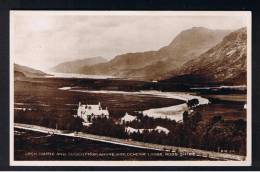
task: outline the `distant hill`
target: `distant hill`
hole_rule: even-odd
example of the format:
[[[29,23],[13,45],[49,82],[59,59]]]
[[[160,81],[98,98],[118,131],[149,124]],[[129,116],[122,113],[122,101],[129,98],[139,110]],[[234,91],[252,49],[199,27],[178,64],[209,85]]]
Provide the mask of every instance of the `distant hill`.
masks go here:
[[[163,47],[157,51],[150,51],[144,52],[130,53],[119,55],[107,63],[103,63],[91,66],[85,66],[80,69],[80,73],[86,74],[109,75],[125,78],[131,79],[144,80],[151,80],[164,78],[164,74],[176,69],[181,66],[186,62],[192,59],[196,58],[201,54],[221,41],[224,36],[231,32],[230,31],[224,30],[212,30],[202,27],[194,27],[190,29],[185,30],[178,34],[174,40],[167,46]]]
[[[247,47],[247,35],[246,28],[242,28],[235,31],[224,37],[221,42],[198,57],[185,63],[182,67],[177,70],[168,73],[168,81],[177,82],[210,83],[208,82],[217,83],[224,83],[233,85],[242,84],[246,84],[246,77],[247,69],[246,71]]]
[[[80,73],[80,69],[83,67],[85,67],[101,63],[104,63],[108,61],[105,58],[101,57],[93,57],[91,58],[82,59],[71,61],[65,62],[57,65],[51,68],[50,71],[54,72],[67,73]]]
[[[28,67],[16,64],[14,64],[14,74],[17,79],[17,77],[22,78],[29,77],[33,78],[38,77],[43,77],[49,75],[45,73],[39,70],[38,70]]]

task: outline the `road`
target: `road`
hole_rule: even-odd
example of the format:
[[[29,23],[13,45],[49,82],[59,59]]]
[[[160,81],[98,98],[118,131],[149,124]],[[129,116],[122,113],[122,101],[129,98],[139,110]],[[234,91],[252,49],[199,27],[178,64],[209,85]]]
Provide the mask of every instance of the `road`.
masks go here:
[[[108,143],[125,146],[145,149],[161,151],[166,152],[177,152],[181,155],[189,155],[201,157],[205,157],[210,159],[221,160],[226,161],[224,160],[241,161],[245,160],[245,156],[231,154],[214,152],[196,149],[180,147],[166,145],[162,145],[142,142],[123,139],[114,138],[105,136],[102,136],[90,134],[79,132],[65,133],[64,131],[35,125],[24,124],[18,123],[14,123],[14,128],[22,129],[39,132],[64,136],[71,137],[83,138],[84,139],[91,140]]]

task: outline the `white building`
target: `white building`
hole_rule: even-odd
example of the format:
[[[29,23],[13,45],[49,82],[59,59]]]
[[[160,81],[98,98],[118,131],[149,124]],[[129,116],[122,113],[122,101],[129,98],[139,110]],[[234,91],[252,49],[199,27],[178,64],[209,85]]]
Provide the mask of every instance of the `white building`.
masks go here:
[[[167,135],[168,135],[170,131],[166,128],[159,126],[155,127],[157,128],[151,129],[137,129],[127,126],[129,127],[125,127],[125,130],[127,134],[138,133],[138,132],[142,134],[145,130],[150,132],[153,131],[157,131],[159,133],[163,132],[164,133]]]
[[[127,134],[137,133],[139,133],[137,132],[142,133],[146,130],[150,132],[154,129],[137,129],[127,126],[129,127],[125,127],[125,130]]]
[[[128,126],[129,127],[125,127],[125,130],[127,134],[137,133],[139,130]]]
[[[120,119],[120,123],[123,124],[129,122],[131,122],[137,119],[137,117],[135,116],[130,115],[126,112],[124,116]]]
[[[77,112],[77,116],[81,118],[87,123],[92,122],[92,120],[99,117],[102,118],[109,118],[109,112],[107,108],[106,109],[102,109],[101,104],[99,101],[98,105],[90,105],[86,104],[88,105],[81,104],[81,102],[79,102],[79,106]]]
[[[167,136],[168,135],[170,131],[166,128],[159,126],[158,125],[155,129],[156,131],[160,133],[160,132],[164,132]]]

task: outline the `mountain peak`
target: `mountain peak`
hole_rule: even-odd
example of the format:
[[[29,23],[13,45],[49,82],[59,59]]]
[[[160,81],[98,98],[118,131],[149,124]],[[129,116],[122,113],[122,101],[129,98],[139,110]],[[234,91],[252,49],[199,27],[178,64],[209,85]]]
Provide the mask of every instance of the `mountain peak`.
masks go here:
[[[230,32],[223,30],[212,30],[202,27],[196,27],[185,30],[178,34],[168,46],[163,47],[157,51],[149,51],[143,52],[122,54],[117,56],[112,60],[106,63],[99,64],[92,66],[88,67],[88,66],[82,68],[81,71],[84,74],[94,74],[98,75],[106,74],[118,77],[135,79],[142,80],[148,80],[159,79],[169,72],[179,67],[188,61],[195,58],[220,42],[224,36],[225,36]]]
[[[192,28],[184,30],[177,35],[174,39],[169,45],[171,48],[171,46],[175,46],[181,44],[191,45],[194,44],[208,44],[208,46],[212,46],[211,42],[215,42],[213,43],[215,44],[221,41],[224,36],[225,36],[232,31],[226,30],[213,30],[203,27],[192,27]],[[216,41],[211,41],[214,40]]]
[[[246,64],[247,54],[246,47],[247,49],[246,41],[247,39],[246,28],[241,28],[232,32],[223,38],[223,40],[215,46],[199,56],[198,58],[190,60],[186,63],[178,70],[174,71],[170,74],[172,79],[170,80],[174,80],[180,78],[184,79],[197,77],[201,78],[195,82],[206,82],[227,83],[232,84],[236,83],[241,84],[246,84]],[[188,80],[185,82],[189,82]]]

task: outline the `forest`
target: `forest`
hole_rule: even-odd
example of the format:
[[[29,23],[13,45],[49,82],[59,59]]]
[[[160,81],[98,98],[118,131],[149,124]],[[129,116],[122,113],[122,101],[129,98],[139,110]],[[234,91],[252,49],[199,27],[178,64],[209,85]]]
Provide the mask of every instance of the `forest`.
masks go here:
[[[31,111],[20,111],[15,113],[15,122],[31,124],[49,127],[50,128],[55,128],[69,132],[80,131],[93,134],[133,140],[159,144],[193,148],[206,150],[244,155],[246,154],[246,121],[242,119],[230,120],[224,120],[223,116],[214,116],[208,120],[203,120],[202,116],[199,112],[189,113],[186,110],[183,114],[183,122],[178,122],[167,119],[156,119],[138,114],[134,114],[137,116],[137,120],[123,124],[119,124],[116,119],[96,118],[98,119],[93,120],[93,124],[88,127],[82,125],[82,119],[73,117],[73,116],[67,114],[71,112],[59,112],[49,111],[41,114]],[[129,134],[125,131],[125,126],[128,126],[139,129],[148,129],[141,132],[136,132]],[[157,126],[161,126],[166,128],[170,131],[167,135],[164,132],[152,131],[147,130]],[[62,116],[55,116],[54,113],[59,113],[64,115]]]

